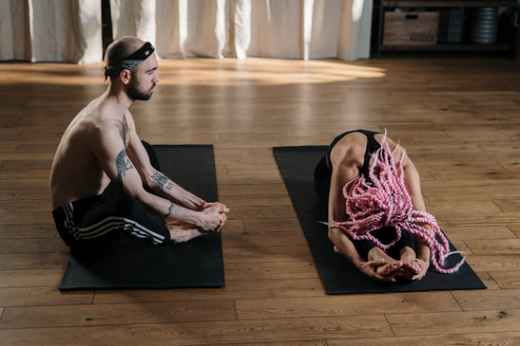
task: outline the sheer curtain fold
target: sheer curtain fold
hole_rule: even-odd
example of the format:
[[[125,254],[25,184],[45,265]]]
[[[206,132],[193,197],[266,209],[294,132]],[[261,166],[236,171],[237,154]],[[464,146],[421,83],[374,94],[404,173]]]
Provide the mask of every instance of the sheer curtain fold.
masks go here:
[[[243,59],[249,56],[296,59],[335,58],[350,60],[369,57],[373,0],[110,0],[111,4],[114,39],[127,35],[137,36],[156,45],[158,56],[166,58],[183,58],[189,56],[220,58],[227,56]]]
[[[0,60],[27,60],[33,62],[45,61],[60,62],[88,63],[100,61],[102,57],[101,12],[101,0],[73,0],[65,1],[43,0],[2,0],[0,4]]]
[[[220,58],[227,56],[243,59],[249,56],[296,59],[333,58],[352,60],[369,57],[373,0],[110,0],[113,39],[128,35],[136,36],[155,45],[159,56],[165,58],[183,58],[189,56]],[[18,60],[86,63],[102,61],[101,0],[0,0],[0,60]]]

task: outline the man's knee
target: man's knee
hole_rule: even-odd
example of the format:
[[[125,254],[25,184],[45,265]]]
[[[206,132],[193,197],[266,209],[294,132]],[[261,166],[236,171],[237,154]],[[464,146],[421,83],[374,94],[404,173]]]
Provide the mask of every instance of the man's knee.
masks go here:
[[[147,152],[150,160],[151,165],[155,168],[155,169],[160,171],[160,164],[156,153],[152,146],[147,142],[142,140],[141,141],[143,145],[143,146]]]

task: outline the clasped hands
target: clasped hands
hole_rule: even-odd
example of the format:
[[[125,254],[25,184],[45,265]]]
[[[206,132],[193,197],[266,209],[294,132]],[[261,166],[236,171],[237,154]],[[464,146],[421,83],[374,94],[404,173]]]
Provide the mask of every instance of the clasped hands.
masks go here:
[[[206,218],[206,222],[207,226],[202,228],[206,231],[214,231],[219,232],[222,227],[227,219],[226,213],[230,211],[226,206],[218,202],[212,203],[204,203],[201,211],[205,214]]]

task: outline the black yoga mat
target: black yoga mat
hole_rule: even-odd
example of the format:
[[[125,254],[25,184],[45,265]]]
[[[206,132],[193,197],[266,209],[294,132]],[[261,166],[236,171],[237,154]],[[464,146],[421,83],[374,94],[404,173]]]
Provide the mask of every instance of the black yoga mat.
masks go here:
[[[327,146],[302,146],[298,147],[277,147],[273,148],[276,159],[312,254],[327,294],[379,293],[392,292],[475,289],[482,289],[487,288],[467,263],[462,266],[456,274],[442,274],[435,272],[432,267],[422,280],[411,282],[398,277],[397,282],[375,282],[357,269],[353,264],[340,254],[334,252],[332,243],[328,238],[327,226],[319,222],[327,222],[327,206],[320,202],[314,190],[314,169],[321,158],[326,154]],[[457,254],[449,257],[445,267],[449,268],[463,258]],[[450,244],[454,251],[454,246]]]
[[[88,255],[72,253],[59,290],[112,289],[189,288],[221,287],[225,285],[221,239],[220,233],[213,233],[190,240],[185,243],[154,246],[146,241],[134,240],[122,235],[100,253]],[[185,189],[208,201],[218,201],[218,196],[213,148],[211,145],[159,145],[154,147],[161,166],[161,171]]]

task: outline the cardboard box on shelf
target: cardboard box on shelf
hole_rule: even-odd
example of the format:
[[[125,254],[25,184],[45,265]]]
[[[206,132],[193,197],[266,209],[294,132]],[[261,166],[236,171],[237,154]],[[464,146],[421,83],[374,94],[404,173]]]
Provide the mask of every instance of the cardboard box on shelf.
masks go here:
[[[384,27],[383,46],[401,46],[424,45],[433,45],[437,44],[437,39],[439,16],[439,12],[385,12],[384,23]]]

